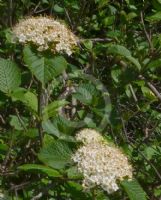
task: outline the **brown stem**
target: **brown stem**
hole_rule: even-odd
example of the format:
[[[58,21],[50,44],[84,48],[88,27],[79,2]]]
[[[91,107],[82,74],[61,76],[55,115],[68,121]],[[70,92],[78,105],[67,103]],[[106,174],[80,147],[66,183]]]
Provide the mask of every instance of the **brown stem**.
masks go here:
[[[147,31],[145,26],[144,21],[143,13],[142,11],[140,15],[141,17],[141,21],[145,35],[148,41],[150,49],[151,49],[152,52],[154,48],[153,47],[153,46],[150,35]]]

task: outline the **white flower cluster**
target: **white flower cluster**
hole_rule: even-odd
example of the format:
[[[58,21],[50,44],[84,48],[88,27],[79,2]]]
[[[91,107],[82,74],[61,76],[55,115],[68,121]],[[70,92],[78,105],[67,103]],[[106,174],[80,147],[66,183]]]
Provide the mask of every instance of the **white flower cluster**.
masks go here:
[[[47,17],[43,17],[39,16],[41,17],[36,17],[28,18],[19,22],[13,29],[13,31],[14,39],[19,42],[23,44],[29,43],[33,44],[37,47],[38,51],[44,51],[48,49],[55,53],[65,53],[71,56],[73,48],[77,45],[77,39],[75,35],[67,28],[64,25],[57,21],[51,18]]]
[[[112,146],[106,142],[102,142],[103,138],[100,134],[93,130],[89,129],[86,129],[82,131],[75,137],[78,139],[82,138],[82,142],[84,142],[84,138],[86,137],[81,136],[86,132],[87,134],[86,141],[89,140],[83,146],[79,148],[73,156],[72,158],[75,163],[77,163],[78,169],[83,175],[84,177],[83,184],[84,190],[88,190],[97,186],[101,188],[109,193],[113,193],[119,189],[117,182],[117,181],[122,180],[126,177],[129,179],[133,178],[132,177],[132,168],[128,161],[127,157],[121,152],[121,150],[114,146]],[[95,140],[91,140],[92,136]],[[98,141],[96,138],[98,135]],[[100,137],[102,137],[102,140],[100,140]],[[94,137],[92,135],[94,132]],[[90,137],[91,134],[91,138]]]
[[[102,136],[95,130],[93,129],[89,129],[87,128],[82,130],[76,134],[76,140],[84,143],[85,144],[96,142],[101,142],[101,141],[103,142],[104,140]]]

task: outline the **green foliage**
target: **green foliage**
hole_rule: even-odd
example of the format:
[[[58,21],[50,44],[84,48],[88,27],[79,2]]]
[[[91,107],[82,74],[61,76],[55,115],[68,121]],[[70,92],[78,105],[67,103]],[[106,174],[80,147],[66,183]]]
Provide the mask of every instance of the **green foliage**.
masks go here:
[[[42,165],[34,164],[27,164],[20,166],[17,168],[23,171],[33,171],[33,173],[37,173],[39,170],[41,174],[42,173],[43,173],[50,177],[54,178],[55,177],[61,177],[61,175],[58,171],[48,167]]]
[[[14,90],[13,91],[10,95],[13,101],[20,101],[25,105],[32,110],[36,112],[38,107],[38,102],[37,98],[35,94],[31,92],[26,90],[27,89],[22,88],[18,88]]]
[[[60,101],[55,101],[47,105],[43,110],[43,119],[44,121],[51,117],[53,117],[57,115],[59,109],[63,106],[67,104],[68,102],[64,100],[58,100]]]
[[[131,200],[139,200],[137,199],[141,200],[145,200],[147,199],[147,195],[146,194],[140,185],[136,180],[132,180],[134,181],[124,181],[121,183],[124,188],[124,189],[127,193],[130,199]]]
[[[8,94],[12,91],[17,87],[20,85],[21,81],[21,76],[20,71],[17,66],[13,61],[4,59],[1,58],[0,61],[0,90],[5,93]]]
[[[139,71],[141,68],[141,66],[137,59],[136,59],[133,57],[132,56],[130,51],[123,46],[119,45],[110,45],[108,49],[108,53],[111,53],[115,55],[115,54],[118,55],[125,57],[126,59],[135,65],[138,69]]]
[[[71,156],[72,152],[67,143],[62,141],[56,140],[55,140],[50,136],[51,137],[47,136],[45,138],[44,145],[39,154],[38,157],[43,163],[53,168],[57,169],[61,169],[65,167],[71,163]]]
[[[44,57],[41,57],[41,55],[37,55],[35,51],[33,51],[31,47],[27,46],[24,49],[24,60],[27,66],[36,78],[44,84],[51,80],[52,80],[52,78],[57,76],[61,74],[65,69],[67,66],[66,60],[61,56],[58,56],[54,58],[50,56],[45,55]]]
[[[27,200],[36,198],[54,200],[60,199],[65,200],[91,200],[95,199],[102,200],[119,200],[125,199],[136,200],[149,199],[157,200],[161,198],[161,175],[160,171],[161,161],[161,89],[160,85],[161,79],[161,33],[160,29],[161,15],[161,0],[143,1],[126,0],[122,1],[96,0],[87,1],[75,0],[49,0],[35,1],[31,0],[11,1],[0,0],[0,10],[1,14],[0,25],[0,159],[1,163],[0,172],[0,196],[4,193],[4,199]],[[112,194],[107,194],[98,187],[93,191],[84,191],[82,185],[83,178],[72,161],[71,156],[80,145],[75,139],[75,135],[81,128],[94,128],[101,132],[108,140],[113,142],[127,153],[134,170],[133,176],[135,180],[122,182],[119,190]],[[13,43],[12,29],[19,20],[28,16],[39,16],[49,15],[67,25],[78,37],[78,47],[72,56],[56,55],[48,51],[39,53],[34,46],[25,45],[24,50],[21,45]]]

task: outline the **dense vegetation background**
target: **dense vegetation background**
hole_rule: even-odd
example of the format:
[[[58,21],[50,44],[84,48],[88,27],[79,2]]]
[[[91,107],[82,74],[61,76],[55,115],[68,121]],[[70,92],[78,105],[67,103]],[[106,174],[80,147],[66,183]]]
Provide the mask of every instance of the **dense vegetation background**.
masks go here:
[[[127,199],[140,200],[145,199],[156,200],[161,198],[161,98],[161,14],[161,0],[126,0],[122,1],[110,0],[43,0],[39,1],[29,0],[0,0],[0,122],[0,158],[1,162],[0,171],[0,185],[1,199],[12,199],[16,200],[23,199],[72,199],[76,200],[97,199],[123,200]],[[37,125],[37,105],[38,99],[37,81],[33,75],[26,66],[33,63],[26,58],[32,56],[32,52],[27,48],[22,55],[23,47],[12,43],[12,27],[21,19],[27,16],[44,16],[48,15],[66,23],[80,40],[79,47],[71,57],[60,57],[56,59],[57,70],[56,75],[46,84],[45,100],[49,103],[44,112],[43,132],[45,136],[43,140],[43,147],[40,147]],[[121,190],[113,194],[109,195],[98,189],[95,194],[83,192],[79,175],[70,162],[70,154],[76,147],[74,136],[79,129],[85,127],[97,129],[127,153],[134,169],[134,182],[130,184],[124,183]],[[65,67],[60,70],[61,65],[66,66],[66,73],[61,74]],[[36,165],[23,165],[25,164],[38,164]],[[63,107],[61,111],[57,108]]]

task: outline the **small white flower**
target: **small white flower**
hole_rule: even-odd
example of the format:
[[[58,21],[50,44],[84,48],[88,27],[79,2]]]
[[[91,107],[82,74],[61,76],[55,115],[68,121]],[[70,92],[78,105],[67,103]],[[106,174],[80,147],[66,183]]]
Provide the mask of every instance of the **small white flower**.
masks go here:
[[[19,39],[20,44],[21,43],[25,43],[26,41],[26,36],[24,34],[20,34]]]
[[[132,177],[132,168],[128,161],[127,157],[121,152],[121,150],[116,147],[111,145],[104,141],[104,139],[99,133],[94,130],[90,129],[85,129],[81,131],[76,135],[76,139],[83,142],[85,144],[79,148],[73,156],[72,158],[75,163],[77,163],[78,169],[83,175],[84,177],[83,184],[82,184],[85,190],[88,190],[96,186],[100,187],[104,190],[110,193],[117,191],[119,188],[117,182],[118,180],[122,180],[126,177],[129,179],[133,178]]]
[[[73,51],[73,50],[77,44],[77,39],[75,35],[67,28],[64,25],[57,21],[51,18],[47,17],[31,17],[33,18],[28,18],[19,22],[13,29],[13,33],[14,37],[12,38],[16,38],[18,42],[22,43],[22,44],[26,43],[33,44],[36,46],[38,51],[44,51],[48,49],[55,53],[66,53],[67,55],[71,55]]]
[[[84,143],[85,144],[96,142],[103,142],[104,140],[102,136],[95,130],[93,129],[89,129],[87,128],[82,130],[76,134],[76,140]]]

